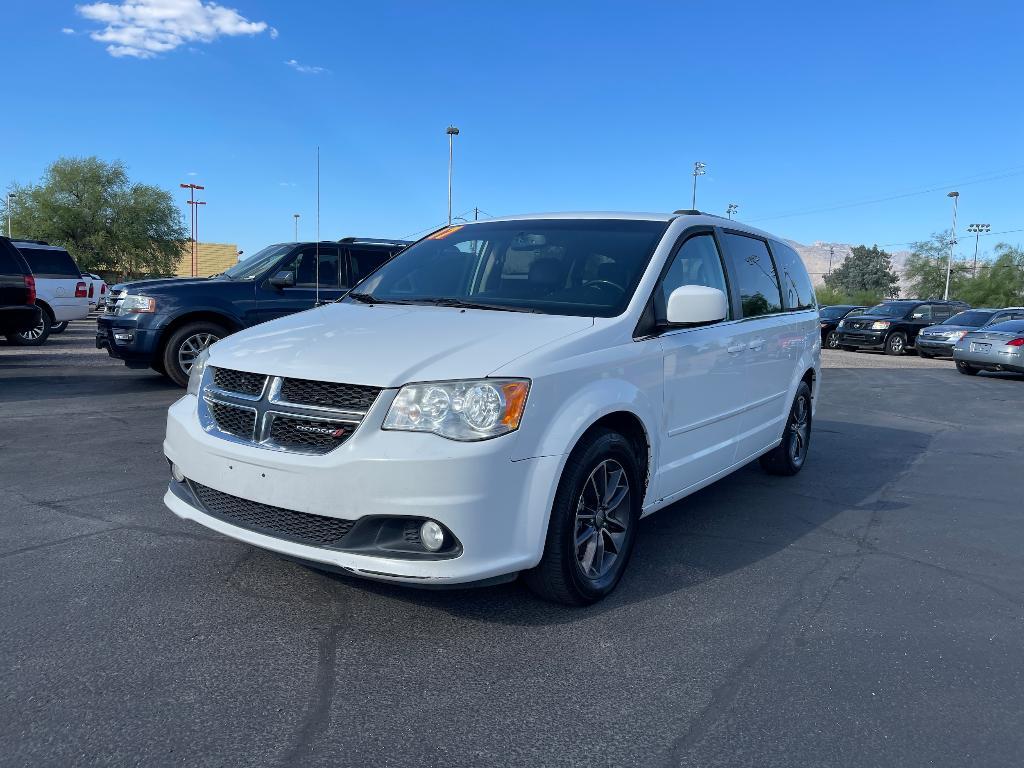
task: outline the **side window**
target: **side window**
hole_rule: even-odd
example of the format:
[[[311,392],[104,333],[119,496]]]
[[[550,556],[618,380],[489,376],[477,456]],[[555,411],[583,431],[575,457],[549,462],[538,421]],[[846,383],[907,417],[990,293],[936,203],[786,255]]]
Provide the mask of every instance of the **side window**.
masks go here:
[[[384,250],[359,249],[349,248],[349,256],[351,275],[350,285],[354,285],[364,278],[391,257],[391,253]]]
[[[317,283],[317,265],[316,260],[317,250],[316,246],[308,246],[297,253],[294,258],[282,265],[279,269],[295,272],[295,287],[315,288]],[[334,289],[339,287],[338,275],[339,271],[338,247],[320,245],[319,250],[319,288]]]
[[[4,243],[0,242],[0,274],[13,274],[18,275],[22,274],[23,270],[15,256],[7,250],[9,246]]]
[[[713,236],[709,233],[692,236],[686,240],[677,252],[655,296],[655,312],[657,318],[664,318],[669,295],[677,288],[686,285],[698,285],[716,288],[728,294],[725,278],[720,256]]]
[[[920,321],[930,321],[932,318],[932,310],[931,305],[920,305],[912,310],[910,317],[911,320]]]
[[[937,323],[941,322],[950,318],[955,313],[950,305],[932,305],[932,320]]]
[[[812,284],[802,260],[795,250],[783,243],[772,240],[771,247],[780,275],[784,307],[788,310],[800,310],[813,309],[815,305],[815,296]]]
[[[783,310],[779,282],[770,253],[765,242],[753,237],[731,233],[725,233],[724,238],[733,268],[731,272],[735,279],[740,293],[743,316],[748,317],[777,313]]]

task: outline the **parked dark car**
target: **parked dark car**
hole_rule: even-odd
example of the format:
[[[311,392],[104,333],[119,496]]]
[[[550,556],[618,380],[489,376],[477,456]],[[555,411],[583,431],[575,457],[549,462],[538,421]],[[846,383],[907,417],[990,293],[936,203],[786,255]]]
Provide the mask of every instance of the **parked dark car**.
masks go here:
[[[906,299],[883,302],[863,312],[848,315],[838,325],[839,342],[840,348],[850,351],[861,349],[883,350],[890,355],[903,355],[909,349],[914,347],[919,333],[923,328],[945,320],[957,313],[970,308],[966,303],[957,301],[923,300]]]
[[[27,263],[8,238],[0,236],[0,334],[10,336],[33,329],[41,322],[41,309],[35,303],[36,299],[35,280]]]
[[[836,329],[840,320],[854,312],[867,308],[859,305],[830,305],[819,308],[820,326],[822,346],[829,349],[839,349],[839,337]]]
[[[961,312],[938,324],[924,328],[919,334],[916,345],[919,355],[924,358],[939,357],[952,357],[955,344],[968,333],[974,330],[1010,320],[1024,319],[1024,308],[1011,308],[1001,309],[973,309]]]
[[[990,371],[1006,371],[1024,374],[1024,320],[1011,320],[991,325],[969,332],[954,347],[953,356],[959,371],[967,375],[977,375],[981,370]]]
[[[194,359],[210,344],[244,328],[339,299],[351,287],[407,245],[405,241],[353,238],[333,241],[272,244],[220,274],[205,278],[171,278],[131,282],[111,287],[103,314],[98,317],[96,345],[131,368],[151,367],[184,388]]]

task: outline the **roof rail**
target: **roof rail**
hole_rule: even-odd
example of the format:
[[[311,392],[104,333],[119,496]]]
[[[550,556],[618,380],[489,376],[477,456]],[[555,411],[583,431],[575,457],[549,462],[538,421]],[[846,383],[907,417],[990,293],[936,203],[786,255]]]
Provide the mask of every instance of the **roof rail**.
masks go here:
[[[726,218],[719,215],[694,209],[681,209],[673,211],[673,215],[702,215],[722,219]]]
[[[410,245],[412,241],[396,239],[369,238],[350,236],[341,238],[337,241],[340,243],[357,243],[368,244],[391,245]]]

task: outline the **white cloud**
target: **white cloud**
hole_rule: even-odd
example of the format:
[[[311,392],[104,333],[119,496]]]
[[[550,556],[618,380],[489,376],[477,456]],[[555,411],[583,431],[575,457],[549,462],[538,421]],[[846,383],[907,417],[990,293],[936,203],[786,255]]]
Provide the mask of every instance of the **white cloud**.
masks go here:
[[[271,38],[276,40],[278,38],[279,34],[278,30],[274,27],[270,27],[269,30],[269,34]]]
[[[194,171],[190,171],[186,173],[187,176],[192,177],[198,176],[198,173]]]
[[[65,27],[61,29],[61,32],[66,35],[72,35],[76,34],[75,30],[73,28]]]
[[[322,67],[302,64],[293,58],[284,62],[288,66],[298,72],[305,74],[318,74],[329,73],[328,69]]]
[[[107,44],[107,52],[114,57],[150,58],[192,42],[211,42],[222,36],[258,35],[270,29],[270,37],[276,37],[276,31],[264,21],[250,21],[233,9],[201,0],[122,0],[118,2],[95,2],[76,6],[77,11],[83,18],[103,24],[103,28],[89,33],[92,39]]]

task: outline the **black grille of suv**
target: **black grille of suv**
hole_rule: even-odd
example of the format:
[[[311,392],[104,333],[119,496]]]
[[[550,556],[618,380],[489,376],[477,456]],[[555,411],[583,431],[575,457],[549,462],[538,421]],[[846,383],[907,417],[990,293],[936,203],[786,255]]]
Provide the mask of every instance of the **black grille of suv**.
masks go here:
[[[307,419],[274,414],[269,436],[275,444],[284,448],[297,448],[319,453],[326,453],[342,444],[353,433],[355,425],[350,423]]]
[[[252,440],[254,436],[255,422],[255,411],[247,408],[243,408],[212,401],[207,402],[210,412],[215,421],[218,429],[223,432],[247,439]]]
[[[192,491],[208,513],[233,525],[309,546],[338,547],[354,525],[353,521],[300,512],[244,499],[189,481]]]
[[[365,411],[370,408],[380,392],[379,388],[366,386],[291,378],[285,378],[282,383],[280,398],[291,403],[343,410]]]
[[[267,377],[266,375],[220,368],[213,368],[213,382],[216,387],[223,390],[254,396],[258,396],[262,393]]]

